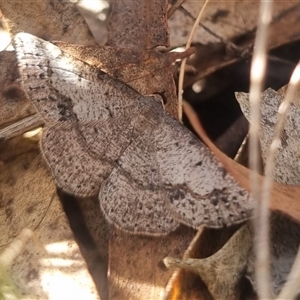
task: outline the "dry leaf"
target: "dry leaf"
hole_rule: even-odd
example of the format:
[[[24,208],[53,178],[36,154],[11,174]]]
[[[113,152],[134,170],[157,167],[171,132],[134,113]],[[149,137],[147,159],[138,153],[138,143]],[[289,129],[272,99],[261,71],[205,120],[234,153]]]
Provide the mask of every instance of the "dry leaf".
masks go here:
[[[79,295],[84,299],[92,298],[97,300],[97,293],[83,260],[55,194],[55,187],[48,171],[44,166],[37,144],[31,142],[33,149],[17,156],[8,158],[11,153],[9,146],[1,147],[0,156],[1,161],[0,168],[0,228],[1,232],[0,243],[1,253],[0,257],[4,260],[8,278],[21,295],[18,299],[49,299],[61,299],[65,297],[72,298]],[[18,241],[18,236],[24,228],[33,230],[39,241],[35,243],[32,237],[22,243]],[[3,280],[3,264],[1,264],[0,285],[0,294],[5,292],[4,285],[8,282]],[[8,260],[7,254],[13,257],[12,264],[7,266]],[[18,143],[18,150],[22,150],[22,144]],[[10,251],[6,254],[1,251],[5,249]],[[57,289],[57,280],[62,285]],[[4,144],[11,143],[12,140]],[[10,246],[12,242],[14,247]]]
[[[241,279],[241,275],[245,269],[249,252],[252,246],[251,225],[247,223],[238,229],[223,247],[210,257],[201,259],[195,258],[175,259],[167,256],[164,260],[165,265],[169,268],[177,268],[189,270],[198,274],[206,285],[210,293],[214,299],[222,299],[235,300],[240,298],[240,291],[238,285]]]
[[[68,219],[70,227],[80,248],[81,253],[86,262],[87,268],[93,279],[99,295],[101,299],[109,299],[109,289],[107,277],[108,263],[108,250],[109,228],[107,223],[100,209],[98,199],[94,197],[82,199],[64,193],[58,189],[57,193],[62,205],[64,211]]]
[[[272,286],[273,294],[278,295],[289,274],[300,244],[300,225],[293,222],[284,217],[277,214],[272,214],[271,220],[271,244],[271,266]],[[289,184],[300,185],[299,174],[300,174],[299,159],[299,132],[300,124],[297,120],[300,112],[299,103],[295,102],[291,104],[288,115],[286,119],[281,140],[281,144],[275,155],[275,167],[273,171],[273,178],[278,182]],[[260,140],[263,160],[266,161],[268,153],[274,134],[275,127],[278,117],[278,109],[285,96],[271,89],[268,89],[262,93]],[[236,97],[239,102],[243,112],[249,121],[251,121],[248,94],[244,93],[236,93]],[[248,271],[248,275],[255,288],[256,286],[256,280],[254,274],[254,253],[249,258]]]
[[[216,34],[226,40],[232,41],[235,38],[249,34],[253,37],[252,33],[256,29],[259,1],[234,1],[230,2],[213,2],[209,3],[206,9],[202,23]],[[269,40],[270,45],[277,46],[293,40],[299,39],[299,33],[296,28],[299,21],[297,17],[300,8],[298,2],[285,2],[275,1],[273,11],[273,21],[270,26],[269,30],[271,34]],[[191,28],[204,2],[200,1],[187,0],[181,5],[192,17],[192,18],[178,10],[173,15],[169,21],[170,31],[171,47],[177,47],[186,43]],[[206,44],[219,42],[218,39],[201,27],[195,33],[194,42],[197,43]],[[253,45],[254,40],[251,41]]]
[[[169,31],[166,17],[167,15],[167,1],[155,0],[150,2],[147,0],[123,1],[113,2],[112,12],[109,19],[108,40],[107,45],[112,45],[121,46],[126,48],[137,49],[142,56],[145,50],[153,50],[157,46],[169,46]],[[165,109],[168,113],[175,117],[177,116],[177,99],[175,85],[171,66],[164,69],[157,69],[147,77],[142,78],[140,82],[135,84],[135,88],[138,87],[139,91],[147,94],[156,93],[161,93],[167,101]],[[126,57],[126,61],[131,61],[131,57]],[[134,12],[136,18],[131,18]],[[123,64],[127,63],[125,60]]]
[[[174,273],[166,288],[167,292],[165,300],[173,300],[178,299],[182,300],[195,299],[214,299],[208,291],[208,290],[215,291],[218,287],[218,283],[215,279],[211,280],[206,280],[204,284],[202,279],[194,273],[184,269],[179,270]],[[188,247],[184,254],[183,259],[195,258],[196,259],[201,259],[201,261],[207,261],[214,262],[210,258],[215,255],[218,256],[218,251],[220,251],[231,236],[235,233],[239,226],[231,226],[220,229],[201,228]],[[227,274],[228,279],[236,280],[235,278],[242,274],[237,274],[236,271],[240,267],[232,264],[231,268],[229,269],[230,273]],[[239,251],[250,246],[245,244],[234,243],[233,251],[238,255],[236,248],[240,248]],[[212,269],[216,267],[213,262]],[[241,255],[247,250],[241,251]],[[235,293],[240,293],[237,289]],[[219,299],[220,297],[214,298]]]
[[[174,257],[179,257],[183,251],[187,246],[195,233],[194,231],[182,225],[178,230],[164,237],[151,237],[135,236],[129,235],[119,230],[112,228],[110,240],[110,275],[109,279],[110,287],[110,299],[160,299],[164,294],[165,287],[172,273],[165,268],[162,261],[165,257],[170,255]]]
[[[33,5],[26,1],[18,0],[14,0],[13,3],[8,0],[0,0],[0,9],[8,24],[11,33],[14,35],[19,32],[27,32],[48,40],[58,40],[70,43],[80,43],[86,45],[96,45],[96,43],[88,28],[84,19],[78,11],[74,3],[67,1],[46,0],[42,1],[38,1]]]
[[[234,1],[229,3],[209,3],[204,15],[203,25],[209,28],[217,37],[209,33],[200,26],[197,30],[193,42],[195,43],[196,53],[193,58],[189,63],[196,70],[196,74],[191,74],[185,78],[185,86],[188,86],[200,79],[223,67],[228,66],[240,60],[247,58],[251,55],[255,37],[255,31],[257,18],[258,2],[252,2]],[[286,2],[274,2],[273,20],[268,29],[269,33],[268,42],[268,49],[272,49],[300,39],[300,35],[297,29],[299,26],[299,15],[300,7],[298,3]],[[186,43],[187,36],[194,21],[204,2],[194,1],[185,1],[183,5],[187,12],[185,15],[182,11],[175,12],[169,23],[171,32],[171,43],[173,47],[177,46],[181,46]],[[186,24],[186,26],[181,25]]]
[[[281,138],[281,144],[275,155],[275,167],[273,173],[274,179],[278,182],[294,185],[300,185],[299,179],[300,169],[300,165],[298,164],[299,158],[299,134],[300,122],[297,120],[300,112],[300,106],[296,103],[291,103],[288,115],[286,120]],[[274,135],[275,125],[278,118],[278,108],[284,97],[270,88],[262,93],[261,117],[260,126],[261,124],[260,137],[262,156],[265,161]],[[251,121],[250,116],[249,101],[248,94],[244,93],[236,93],[236,97],[246,118]]]
[[[14,52],[4,51],[0,53],[0,85],[1,89],[0,100],[1,113],[0,118],[0,129],[10,124],[33,114],[37,111],[29,101],[20,85],[20,77],[17,65],[16,57]]]
[[[155,0],[151,1],[143,0],[135,0],[131,1],[121,0],[112,2],[112,12],[109,19],[108,38],[107,45],[120,47],[133,48],[141,50],[139,51],[152,49],[158,46],[169,46],[169,31],[166,18],[167,10],[167,0]]]

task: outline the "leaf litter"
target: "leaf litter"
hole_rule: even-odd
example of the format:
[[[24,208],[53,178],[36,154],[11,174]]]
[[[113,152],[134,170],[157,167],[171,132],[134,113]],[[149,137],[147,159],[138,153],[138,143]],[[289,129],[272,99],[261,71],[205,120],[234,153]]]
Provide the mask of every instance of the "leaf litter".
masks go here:
[[[296,255],[300,242],[300,225],[280,215],[274,213],[271,218],[271,274],[273,295],[278,295],[283,286],[286,281]],[[298,101],[294,101],[290,106],[288,114],[286,118],[279,148],[275,155],[275,163],[273,171],[273,177],[275,181],[294,185],[300,185],[299,178],[300,171],[298,162],[299,132],[298,116],[300,111]],[[260,140],[263,160],[266,161],[269,149],[275,133],[275,125],[278,120],[278,109],[284,98],[284,95],[271,89],[267,89],[262,95]],[[249,107],[248,95],[244,93],[236,93],[236,96],[247,119],[251,122],[251,117]],[[253,253],[250,254],[247,275],[255,287],[256,283],[253,265],[254,260]]]

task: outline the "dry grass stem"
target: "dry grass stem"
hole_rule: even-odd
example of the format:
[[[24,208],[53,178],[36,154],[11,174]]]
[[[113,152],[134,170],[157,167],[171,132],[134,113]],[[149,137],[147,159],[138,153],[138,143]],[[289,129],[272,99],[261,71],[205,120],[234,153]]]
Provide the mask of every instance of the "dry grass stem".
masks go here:
[[[249,154],[250,152],[249,164],[252,171],[250,177],[252,196],[255,200],[255,210],[254,223],[255,237],[256,269],[256,274],[258,286],[258,293],[259,299],[271,299],[269,264],[269,212],[267,199],[261,198],[261,194],[258,175],[260,167],[259,152],[259,135],[260,113],[261,94],[263,86],[266,71],[267,51],[267,46],[268,28],[271,22],[272,6],[273,2],[261,0],[257,31],[251,68],[250,81],[250,92],[249,96],[251,111],[251,121],[249,133]]]
[[[182,60],[179,74],[178,87],[178,119],[181,123],[182,119],[182,116],[183,112],[182,108],[183,102],[182,93],[183,95],[183,85],[185,69],[185,68],[187,60],[186,58]],[[196,30],[201,20],[206,7],[210,0],[206,0],[201,9],[195,22],[191,31],[186,45],[186,49],[190,48]]]

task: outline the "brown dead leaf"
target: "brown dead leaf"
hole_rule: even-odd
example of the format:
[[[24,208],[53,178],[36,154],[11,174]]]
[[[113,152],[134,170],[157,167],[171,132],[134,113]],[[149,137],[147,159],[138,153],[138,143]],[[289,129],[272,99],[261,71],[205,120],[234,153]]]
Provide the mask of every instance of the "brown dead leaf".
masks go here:
[[[160,299],[164,293],[165,287],[172,273],[165,268],[162,261],[167,255],[178,257],[182,255],[183,250],[187,247],[195,232],[189,228],[181,225],[179,229],[164,237],[146,237],[129,235],[114,228],[110,232],[109,258],[110,262],[110,275],[109,279],[110,285],[110,299]]]
[[[230,2],[210,2],[206,9],[204,18],[201,22],[213,32],[225,40],[231,41],[245,35],[254,33],[257,25],[257,18],[259,5],[259,1],[234,1]],[[298,2],[275,1],[272,14],[273,20],[269,29],[271,34],[269,38],[270,45],[275,45],[277,40],[281,40],[280,44],[284,44],[283,39],[287,42],[297,37],[299,38],[299,33],[294,25],[298,22],[297,17],[300,8]],[[193,24],[205,1],[200,1],[186,0],[182,5],[187,14],[178,9],[169,20],[171,47],[177,47],[185,44]],[[202,27],[199,27],[194,38],[194,43],[200,43],[205,45],[219,41],[218,39]],[[276,32],[273,26],[277,27],[277,38],[275,35]]]
[[[0,105],[1,109],[0,120],[0,129],[12,123],[31,115],[36,113],[36,111],[32,104],[28,100],[23,90],[20,86],[20,77],[17,65],[15,54],[13,51],[4,51],[0,53],[0,91],[1,89],[0,98]]]
[[[167,1],[154,0],[150,2],[146,0],[124,1],[113,2],[112,11],[109,20],[109,35],[107,45],[112,45],[121,46],[126,48],[137,49],[141,56],[149,54],[142,54],[145,50],[149,50],[153,49],[157,46],[169,46],[169,31],[166,18],[167,14]],[[164,69],[160,68],[150,74],[147,78],[143,77],[139,83],[135,85],[139,90],[147,94],[160,93],[167,101],[165,109],[170,114],[176,118],[177,116],[177,99],[175,86],[171,66]],[[123,63],[127,61],[131,61],[131,57],[126,57]]]
[[[163,69],[169,66],[178,59],[182,59],[191,55],[195,51],[191,48],[183,52],[173,52],[161,53],[154,50],[143,51],[130,48],[122,48],[114,46],[103,46],[95,47],[69,44],[65,43],[57,42],[55,44],[61,49],[82,60],[94,66],[99,68],[113,77],[123,82],[132,84],[134,85],[133,81],[136,81],[141,78],[147,76],[160,69]]]
[[[0,206],[0,228],[1,232],[0,243],[1,255],[3,254],[2,250],[11,248],[11,243],[18,242],[11,250],[12,256],[15,256],[7,271],[17,290],[21,293],[20,297],[11,297],[11,299],[51,299],[74,298],[74,294],[80,295],[85,299],[90,298],[97,299],[97,292],[91,279],[86,269],[85,263],[75,242],[67,221],[55,194],[55,186],[50,174],[43,164],[43,160],[39,152],[37,143],[30,142],[31,148],[27,148],[21,142],[10,145],[15,140],[13,139],[5,143],[5,147],[1,147],[0,152]],[[38,239],[38,244],[32,239],[20,245],[17,237],[24,229],[31,230]],[[0,294],[3,295],[3,269],[0,265]],[[55,287],[58,281],[61,285],[60,288]],[[14,153],[19,155],[11,155],[14,149]]]
[[[174,273],[166,288],[167,292],[165,300],[176,300],[203,299],[207,300],[214,299],[210,293],[209,293],[208,289],[212,290],[216,289],[217,284],[216,280],[210,281],[205,281],[194,273],[191,272],[184,269],[179,270]],[[194,258],[205,260],[207,258],[211,257],[216,253],[218,257],[218,251],[223,248],[228,239],[232,236],[239,227],[239,225],[220,229],[215,229],[203,228],[199,230],[187,249],[184,254],[183,259]],[[211,266],[215,269],[215,263]],[[221,299],[219,297],[215,299]]]
[[[112,6],[112,12],[109,19],[108,34],[108,38],[107,45],[121,47],[136,48],[140,50],[152,49],[158,46],[169,46],[169,30],[166,17],[167,11],[167,0],[155,0],[151,1],[145,0],[134,0],[130,1],[122,0],[118,1],[113,1]]]
[[[108,263],[108,247],[109,229],[105,219],[100,209],[98,198],[96,197],[82,199],[65,193],[58,189],[57,193],[62,205],[64,211],[68,219],[70,227],[74,235],[76,241],[79,246],[82,255],[86,262],[87,268],[93,279],[99,295],[101,299],[109,299],[109,290],[107,277]]]
[[[270,220],[270,224],[271,231],[270,235],[271,239],[271,272],[272,288],[274,295],[278,295],[283,285],[286,281],[296,256],[300,241],[300,225],[291,221],[282,215],[273,213]],[[299,142],[297,116],[299,115],[299,104],[296,96],[290,108],[285,123],[282,136],[282,142],[278,150],[275,155],[275,166],[273,172],[273,178],[278,182],[290,184],[300,185],[299,177],[300,171],[298,164],[299,159],[298,148]],[[283,93],[278,92],[268,89],[262,93],[261,118],[260,141],[262,152],[262,157],[265,163],[268,153],[275,131],[275,124],[278,118],[278,108],[284,98]],[[248,93],[236,93],[236,97],[247,119],[250,121],[250,114]],[[254,253],[251,253],[247,269],[247,275],[256,289],[256,279],[254,275]]]
[[[251,55],[254,43],[257,17],[258,2],[253,2],[236,1],[229,3],[210,3],[206,10],[203,24],[221,38],[217,38],[207,32],[200,26],[197,31],[194,39],[194,43],[199,43],[196,47],[196,53],[193,59],[190,63],[198,72],[192,76],[188,76],[185,81],[185,86],[188,86],[199,79],[204,77],[219,69],[230,65]],[[299,3],[293,2],[274,2],[273,20],[268,29],[269,33],[268,42],[268,49],[272,49],[300,39],[300,35],[298,30],[300,22],[298,17],[300,9]],[[171,32],[171,43],[173,47],[185,44],[189,30],[186,29],[191,27],[203,3],[192,1],[185,1],[183,6],[187,13],[185,14],[181,11],[177,11],[171,19],[169,23]],[[182,25],[188,23],[188,27]]]
[[[33,3],[28,1],[16,0],[12,1],[6,0],[0,0],[0,9],[8,24],[11,33],[14,35],[19,32],[26,32],[38,36],[47,40],[59,40],[71,43],[80,43],[86,45],[96,45],[96,43],[88,28],[84,19],[78,11],[74,3],[67,1],[59,1],[51,0],[37,1]]]
[[[242,227],[238,229],[223,247],[210,257],[201,259],[197,258],[191,258],[177,259],[170,257],[165,257],[164,262],[168,268],[178,268],[192,271],[194,273],[198,274],[204,282],[214,299],[222,299],[235,300],[240,298],[239,283],[241,279],[241,275],[246,267],[247,260],[252,244],[251,227],[249,223],[245,223]]]

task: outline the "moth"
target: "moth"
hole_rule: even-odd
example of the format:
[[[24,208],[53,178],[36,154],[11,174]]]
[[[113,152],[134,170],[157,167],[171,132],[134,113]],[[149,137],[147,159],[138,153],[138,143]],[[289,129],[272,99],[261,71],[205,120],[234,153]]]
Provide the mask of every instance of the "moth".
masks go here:
[[[202,225],[210,227],[220,227],[238,223],[250,217],[252,213],[253,205],[248,193],[240,187],[203,143],[181,124],[164,112],[161,102],[156,96],[143,96],[133,89],[96,68],[64,52],[54,45],[30,34],[20,33],[13,39],[24,89],[45,123],[40,145],[44,157],[50,169],[57,186],[65,192],[79,197],[98,196],[101,208],[108,222],[125,231],[137,234],[156,235],[167,234],[177,228],[180,223],[197,228]]]

